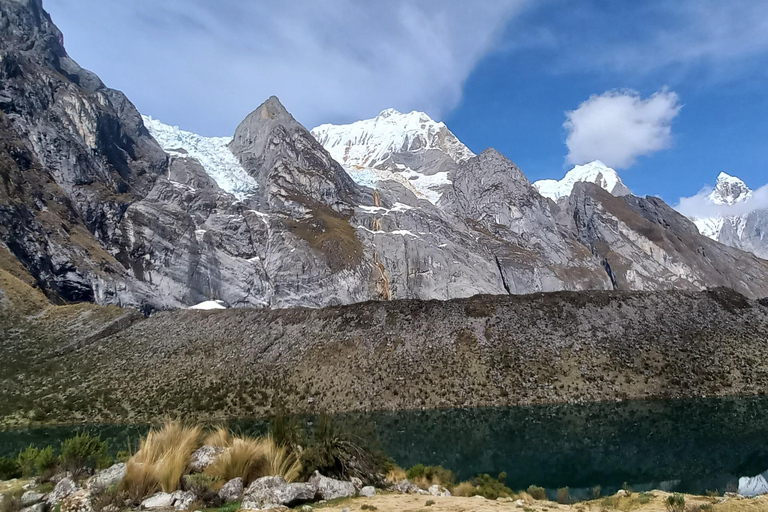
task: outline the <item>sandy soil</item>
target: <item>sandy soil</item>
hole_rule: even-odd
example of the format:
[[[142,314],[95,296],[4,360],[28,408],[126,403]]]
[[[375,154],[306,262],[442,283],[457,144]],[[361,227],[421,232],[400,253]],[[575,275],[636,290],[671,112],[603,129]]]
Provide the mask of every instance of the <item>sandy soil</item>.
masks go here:
[[[632,497],[612,498],[577,503],[572,505],[562,505],[548,501],[531,501],[527,503],[519,504],[514,501],[493,501],[478,497],[469,498],[463,497],[435,497],[419,495],[383,494],[370,498],[357,498],[338,502],[319,507],[325,512],[340,512],[346,508],[353,512],[365,510],[383,512],[490,512],[503,511],[526,512],[562,511],[583,512],[668,512],[664,502],[670,493],[653,491],[653,497],[645,504],[636,492]],[[686,508],[699,511],[702,504],[713,504],[713,512],[749,512],[768,511],[768,495],[751,499],[727,498],[713,498],[686,495]],[[426,506],[429,500],[434,501],[434,505]],[[367,508],[372,506],[376,509]]]

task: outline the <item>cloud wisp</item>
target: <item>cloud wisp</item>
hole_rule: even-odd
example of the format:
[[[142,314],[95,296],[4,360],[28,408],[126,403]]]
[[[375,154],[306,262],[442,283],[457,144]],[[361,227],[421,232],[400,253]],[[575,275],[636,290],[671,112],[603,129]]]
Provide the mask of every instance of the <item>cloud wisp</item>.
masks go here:
[[[681,197],[678,202],[674,207],[677,211],[689,218],[704,218],[737,216],[742,215],[758,210],[768,209],[768,183],[752,192],[750,197],[743,201],[732,204],[715,204],[709,198],[714,189],[709,186],[705,187],[694,196],[686,197]]]
[[[463,84],[479,60],[492,50],[503,28],[528,0],[501,0],[478,5],[460,0],[375,0],[363,2],[348,0],[277,2],[244,2],[237,0],[167,0],[163,2],[105,2],[101,0],[50,0],[45,5],[65,34],[67,47],[72,57],[101,76],[107,85],[124,90],[142,112],[206,135],[229,135],[241,119],[270,95],[277,95],[300,122],[310,127],[323,122],[348,122],[375,115],[389,106],[404,111],[418,109],[438,118],[460,102]]]
[[[577,109],[566,112],[566,120],[564,124],[567,133],[566,144],[569,151],[566,159],[569,164],[581,164],[595,160],[600,160],[609,166],[620,169],[632,166],[640,156],[648,155],[669,147],[672,143],[671,123],[681,110],[678,94],[664,89],[644,99],[636,91],[608,91],[600,95],[594,95],[579,105]]]

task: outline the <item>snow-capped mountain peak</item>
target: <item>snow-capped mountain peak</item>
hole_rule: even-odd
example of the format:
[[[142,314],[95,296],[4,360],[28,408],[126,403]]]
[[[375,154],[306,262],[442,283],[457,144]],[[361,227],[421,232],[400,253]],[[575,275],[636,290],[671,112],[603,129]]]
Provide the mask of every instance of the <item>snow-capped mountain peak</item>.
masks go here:
[[[451,184],[448,171],[431,167],[433,155],[427,151],[436,150],[442,153],[455,163],[461,163],[473,157],[473,153],[441,122],[434,121],[427,114],[417,111],[402,113],[395,109],[390,108],[382,111],[374,118],[343,125],[323,124],[310,131],[318,141],[358,184],[375,187],[377,182],[390,180],[399,182],[414,192],[418,197],[426,199],[436,204],[446,186]]]
[[[751,196],[752,192],[744,182],[739,178],[730,175],[722,171],[717,177],[716,186],[709,198],[714,204],[725,204],[729,205],[748,200]]]
[[[213,178],[221,189],[241,199],[253,193],[258,187],[256,180],[246,172],[228,146],[232,139],[231,137],[204,137],[181,129],[177,126],[171,126],[149,116],[142,116],[145,125],[152,136],[168,154],[178,157],[189,157],[198,160],[208,175]]]
[[[403,152],[415,152],[438,148],[459,164],[475,155],[449,131],[444,123],[435,121],[423,112],[413,111],[409,113],[403,113],[391,108],[382,111],[374,118],[343,125],[323,124],[311,130],[312,135],[328,150],[332,157],[346,167],[353,168],[372,168],[383,169],[391,167],[389,158],[392,153]]]
[[[575,184],[579,182],[587,182],[596,184],[615,196],[623,196],[631,193],[621,180],[617,172],[598,160],[586,164],[574,166],[561,180],[548,179],[536,181],[533,184],[542,196],[550,198],[556,201],[571,194]]]

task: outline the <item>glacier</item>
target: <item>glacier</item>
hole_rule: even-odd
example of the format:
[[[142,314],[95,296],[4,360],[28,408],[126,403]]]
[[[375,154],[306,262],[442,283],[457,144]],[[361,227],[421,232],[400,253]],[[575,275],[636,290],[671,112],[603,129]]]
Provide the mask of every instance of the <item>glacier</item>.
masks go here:
[[[574,166],[561,180],[550,179],[538,180],[532,184],[541,195],[557,202],[561,198],[570,196],[575,184],[579,182],[587,182],[596,184],[615,196],[622,196],[631,194],[630,190],[626,187],[615,170],[609,167],[599,160],[596,160],[586,164]]]
[[[232,139],[231,137],[206,137],[190,132],[182,130],[177,126],[171,126],[149,116],[142,116],[145,125],[152,136],[169,155],[182,158],[187,157],[196,159],[202,166],[207,174],[215,181],[220,188],[241,200],[255,192],[259,188],[256,180],[247,173],[228,146]]]

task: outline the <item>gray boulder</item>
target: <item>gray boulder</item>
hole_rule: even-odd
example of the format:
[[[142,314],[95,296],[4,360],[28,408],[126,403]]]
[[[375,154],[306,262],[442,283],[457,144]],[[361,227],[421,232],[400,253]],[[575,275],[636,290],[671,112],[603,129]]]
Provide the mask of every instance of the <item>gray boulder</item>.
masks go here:
[[[351,482],[343,481],[326,477],[316,471],[309,481],[309,483],[315,486],[321,499],[328,500],[354,496],[356,493],[355,485]]]
[[[420,494],[425,492],[417,486],[406,479],[404,479],[400,482],[392,486],[392,490],[399,493],[406,494]]]
[[[244,491],[243,478],[238,477],[228,481],[221,489],[218,495],[225,503],[237,501],[242,497]]]
[[[284,483],[286,484],[271,486],[254,490],[246,494],[243,499],[241,508],[251,510],[257,510],[269,508],[276,506],[291,506],[314,499],[316,494],[316,487],[310,483]]]
[[[38,503],[31,506],[22,509],[18,512],[45,512],[45,503]]]
[[[161,509],[169,509],[173,507],[174,498],[172,494],[163,492],[158,492],[141,502],[140,508],[148,510]]]
[[[41,502],[45,498],[45,494],[37,492],[30,490],[28,490],[21,496],[20,501],[22,507],[28,507],[37,503]]]
[[[52,507],[74,493],[80,490],[80,488],[71,478],[65,477],[58,482],[53,490],[46,499],[46,503]]]
[[[126,472],[126,463],[117,463],[108,468],[98,472],[87,481],[86,488],[91,491],[96,491],[105,489],[113,485],[116,485],[120,483],[124,477]]]
[[[87,491],[81,489],[70,495],[63,500],[60,505],[59,512],[94,512],[91,494]]]
[[[198,498],[195,493],[191,491],[183,491],[179,490],[172,493],[171,492],[171,496],[174,509],[179,510],[185,510],[189,509],[191,504]]]
[[[374,487],[372,486],[364,486],[359,492],[360,496],[367,497],[371,497],[375,495],[376,491]]]
[[[223,451],[224,449],[206,445],[196,450],[191,457],[190,466],[191,472],[202,472],[209,466],[214,463],[216,459]]]
[[[435,485],[430,486],[428,490],[429,494],[436,496],[444,496],[442,497],[452,496],[452,494],[444,487],[437,484],[433,484]]]

